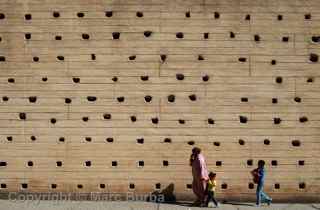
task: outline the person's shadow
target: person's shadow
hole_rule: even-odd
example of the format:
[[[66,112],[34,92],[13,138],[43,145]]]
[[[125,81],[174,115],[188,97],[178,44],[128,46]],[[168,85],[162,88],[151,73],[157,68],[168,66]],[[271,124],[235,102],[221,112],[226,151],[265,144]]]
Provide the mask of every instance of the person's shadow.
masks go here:
[[[147,201],[151,202],[149,201],[160,203],[176,203],[176,196],[174,194],[174,185],[175,184],[171,183],[166,188],[161,191],[157,190],[151,193],[151,197],[150,195],[147,199]]]
[[[150,195],[147,199],[148,202],[151,202],[163,203],[175,205],[190,207],[194,206],[192,202],[186,202],[178,201],[177,202],[176,197],[174,194],[174,184],[172,183],[170,183],[166,188],[161,191],[157,190],[151,193],[151,197]]]
[[[229,204],[235,206],[250,206],[251,207],[256,205],[254,204],[247,203],[237,202],[230,202],[224,201],[223,204]]]
[[[189,207],[196,206],[198,206],[193,204],[195,203],[189,202],[184,202],[178,201],[177,202],[176,197],[174,194],[174,185],[175,184],[171,183],[166,188],[161,191],[159,190],[153,191],[149,197],[147,199],[148,202],[164,203],[182,206]],[[221,203],[223,204],[227,204],[235,206],[251,206],[249,207],[255,206],[254,204],[239,202],[229,202],[225,200],[222,200]]]

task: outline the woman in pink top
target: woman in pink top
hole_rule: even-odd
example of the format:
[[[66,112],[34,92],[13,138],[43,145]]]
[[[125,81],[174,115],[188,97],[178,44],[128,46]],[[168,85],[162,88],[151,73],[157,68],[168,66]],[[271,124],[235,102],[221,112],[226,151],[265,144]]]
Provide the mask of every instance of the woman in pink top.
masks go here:
[[[197,197],[197,203],[200,202],[200,205],[203,206],[205,205],[206,194],[205,192],[208,179],[209,179],[208,174],[207,168],[204,156],[201,153],[201,149],[197,147],[192,148],[192,153],[190,157],[190,164],[192,167],[193,182],[192,185],[193,191]]]

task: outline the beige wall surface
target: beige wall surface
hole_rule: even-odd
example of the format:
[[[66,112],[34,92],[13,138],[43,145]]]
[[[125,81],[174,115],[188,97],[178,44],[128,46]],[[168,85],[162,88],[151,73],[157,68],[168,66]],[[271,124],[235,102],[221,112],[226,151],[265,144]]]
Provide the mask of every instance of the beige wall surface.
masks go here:
[[[200,147],[205,155],[209,170],[217,173],[217,194],[220,199],[254,199],[255,191],[250,173],[260,159],[265,160],[267,173],[265,189],[274,199],[286,201],[320,201],[320,181],[320,2],[316,0],[108,0],[0,0],[0,192],[128,192],[146,193],[164,189],[173,183],[177,199],[193,198],[191,169],[188,163],[191,150],[194,146]]]

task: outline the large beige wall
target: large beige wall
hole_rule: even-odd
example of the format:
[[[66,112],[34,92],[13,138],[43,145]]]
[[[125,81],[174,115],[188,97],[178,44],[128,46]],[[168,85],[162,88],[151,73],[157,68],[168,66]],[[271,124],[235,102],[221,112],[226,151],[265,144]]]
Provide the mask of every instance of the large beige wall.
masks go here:
[[[225,199],[253,198],[255,190],[250,188],[251,179],[249,171],[253,169],[259,159],[265,160],[267,169],[266,191],[276,199],[296,201],[319,200],[320,186],[320,128],[320,62],[315,62],[320,51],[320,2],[316,0],[153,0],[148,1],[122,0],[0,0],[0,149],[0,192],[128,192],[152,192],[158,187],[164,189],[172,182],[175,187],[175,194],[181,199],[192,197],[190,186],[192,178],[188,160],[192,146],[198,146],[203,149],[209,168],[218,174],[218,196]],[[118,40],[112,38],[115,32],[121,33]],[[144,167],[138,167],[138,161],[144,161]],[[183,33],[183,38],[175,37],[179,32]],[[53,17],[54,12],[59,12],[59,17]],[[78,17],[77,13],[83,13],[85,17]],[[61,36],[62,40],[55,40],[55,36]],[[131,121],[132,116],[136,116],[136,122]],[[63,166],[57,166],[57,161],[61,161]],[[91,166],[86,166],[86,161],[91,161]],[[112,166],[112,161],[117,161],[117,166]],[[130,184],[134,184],[135,189],[129,189]],[[59,60],[57,56],[63,56],[64,60]],[[34,166],[27,166],[30,160]],[[143,139],[143,143],[136,140]]]

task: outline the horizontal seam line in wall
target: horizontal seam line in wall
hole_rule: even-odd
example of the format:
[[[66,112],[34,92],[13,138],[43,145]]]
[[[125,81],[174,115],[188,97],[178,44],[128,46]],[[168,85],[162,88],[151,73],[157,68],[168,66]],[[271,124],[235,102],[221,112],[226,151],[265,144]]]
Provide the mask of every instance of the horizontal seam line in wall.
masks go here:
[[[247,48],[243,48],[239,47],[239,49],[232,47],[207,47],[209,46],[203,47],[198,47],[200,46],[196,47],[169,47],[166,49],[182,49],[189,48],[190,50],[193,49],[225,49],[244,50],[254,50],[255,48],[251,47]],[[113,47],[107,46],[109,47],[103,47],[93,46],[92,49],[124,49],[123,47]],[[157,49],[161,47],[127,47],[126,49],[130,50],[131,49],[140,49],[138,48],[145,49]],[[81,49],[89,49],[91,48],[87,46],[85,47],[79,48],[79,46],[74,46],[69,47],[64,47],[64,49],[74,49],[72,48]],[[46,49],[49,47],[33,47],[27,46],[29,44],[26,44],[26,47],[28,47],[29,51],[31,49]],[[300,48],[303,49],[307,50],[310,49],[319,49],[317,48]],[[58,48],[56,49],[60,49],[59,46],[52,46],[53,49]],[[290,56],[290,54],[282,54],[284,55],[279,55],[282,56]],[[244,55],[249,55],[251,53],[244,53]],[[277,56],[279,54],[272,54],[273,56]],[[291,49],[300,49],[296,47]],[[184,55],[191,55],[189,54],[181,54]],[[278,48],[278,50],[282,49],[284,48]],[[300,55],[297,56],[305,56],[300,54]],[[233,54],[235,55],[239,55],[240,53],[238,54]],[[295,56],[298,54],[292,54]],[[260,55],[258,54],[252,54],[255,55]],[[196,40],[199,41],[203,41],[201,40]],[[11,48],[6,48],[9,49],[13,49]],[[224,54],[227,55],[231,55],[229,54]],[[217,54],[213,54],[211,55],[215,55]],[[265,50],[268,49],[267,47]],[[54,42],[54,40],[51,41]],[[259,50],[258,49],[258,48],[255,49]],[[261,48],[259,49],[260,51],[261,49]],[[287,50],[289,49],[284,49]]]
[[[157,27],[162,23],[162,27],[174,27],[173,25],[167,24],[171,21],[183,21],[191,23],[195,24],[189,24],[190,27],[203,27],[213,25],[219,28],[223,28],[232,27],[233,25],[237,25],[243,28],[249,28],[249,23],[243,22],[238,19],[228,19],[222,20],[226,22],[226,23],[217,22],[215,19],[195,19],[173,18],[160,18],[162,19],[156,18],[148,18],[147,21],[152,21],[152,20],[156,21],[157,25],[142,24],[143,20],[141,19],[136,19],[137,23],[136,27],[144,26]],[[53,21],[48,24],[51,26],[61,26],[65,27],[76,26],[80,27],[84,26],[93,20],[96,22],[105,23],[100,25],[103,26],[120,27],[124,27],[133,26],[130,24],[122,23],[121,25],[117,24],[111,25],[113,24],[105,24],[111,22],[115,22],[118,20],[127,20],[134,23],[135,20],[130,20],[129,18],[117,19],[93,18],[88,18],[84,20],[79,20],[75,23],[69,24],[71,25],[65,24],[60,24],[58,20],[56,23],[52,23]],[[40,27],[49,25],[42,25],[32,22],[27,22],[22,19],[17,19],[20,21],[11,23],[8,21],[2,21],[5,22],[1,24],[0,27],[5,26],[40,26]],[[310,24],[315,22],[307,22],[309,23],[304,25],[305,21],[301,20],[301,24],[297,25],[292,25],[293,28],[309,28],[318,27]],[[254,21],[269,22],[276,24],[280,21],[270,19],[262,19]],[[212,22],[207,22],[201,25],[197,25],[195,21],[210,21]],[[76,18],[61,18],[61,20],[77,20]],[[263,27],[254,22],[255,23],[251,23],[253,27]],[[54,19],[49,19],[41,18],[41,20],[56,20]],[[312,21],[319,21],[320,19],[315,19]],[[75,25],[79,23],[81,25]],[[163,33],[169,33],[168,31]],[[278,25],[283,25],[282,23]]]
[[[16,27],[25,27],[23,26],[30,27],[30,26],[37,27],[46,27],[47,30],[48,25],[38,25],[29,23],[18,25],[10,24],[6,23],[8,24],[4,24],[0,25],[0,30],[3,26],[3,28],[7,28],[7,26]],[[294,26],[291,28],[298,29],[318,29],[319,27],[320,26],[304,25],[297,25],[299,26]],[[85,24],[81,25],[77,25],[73,24],[74,25],[52,25],[55,27],[59,26],[64,27],[68,29],[75,26],[80,27],[78,28],[85,27],[89,27],[89,26]],[[122,24],[124,25],[101,25],[99,26],[109,27],[117,27],[117,29],[121,29],[118,27],[122,27],[126,28],[130,26],[129,24],[127,25]],[[151,27],[156,28],[161,26],[160,22],[159,25],[145,25],[141,24],[136,26],[137,28],[140,27]],[[220,29],[227,28],[231,28],[235,26],[231,24],[229,25],[220,25],[222,26],[213,25],[217,28],[222,28]],[[211,26],[210,22],[209,24],[199,26],[199,25],[192,25],[189,27],[202,28],[200,27],[205,28],[209,26]],[[249,26],[244,24],[245,25],[235,24],[236,25],[240,27],[240,30],[249,28]],[[163,28],[174,28],[175,26],[168,25],[164,25]],[[124,33],[136,33],[138,32],[126,31],[121,31]],[[264,26],[252,25],[253,28],[263,27]],[[174,34],[174,32],[161,32],[155,31],[158,33],[170,33]],[[190,34],[200,34],[198,33],[185,32],[183,33]],[[93,33],[96,32],[100,32],[101,34],[101,31],[92,31]],[[43,32],[48,34],[48,31]],[[52,33],[58,33],[53,31],[52,31]],[[281,32],[284,34],[289,34],[287,33]],[[90,28],[87,28],[88,31]],[[91,28],[95,27],[91,26]],[[99,27],[98,26],[94,26],[97,27]],[[18,32],[21,33],[21,31]]]
[[[120,129],[124,128],[129,129],[151,128],[158,129],[176,129],[174,130],[183,129],[188,129],[192,128],[197,129],[195,128],[212,129],[229,129],[227,130],[234,129],[250,129],[248,130],[256,129],[273,130],[277,131],[278,130],[297,129],[299,129],[320,128],[320,126],[318,127],[299,127],[295,126],[291,127],[283,127],[277,128],[271,127],[271,126],[267,128],[265,127],[248,127],[248,128],[244,126],[242,127],[194,127],[196,126],[190,127],[181,127],[183,128],[177,127],[136,127],[138,126],[132,127],[104,127],[100,126],[102,127],[88,127],[91,128],[109,128]],[[16,126],[17,127],[0,127],[3,128],[77,128],[75,129],[84,128],[89,128],[87,127],[69,127],[65,126],[61,127],[57,126],[39,127],[28,127],[24,126],[20,127]]]
[[[97,60],[91,60],[90,57],[92,53],[74,55],[57,53],[56,55],[49,55],[53,60],[43,61],[35,62],[31,60],[33,54],[30,54],[30,61],[27,60],[23,61],[1,61],[0,65],[7,63],[17,63],[34,64],[34,65],[46,63],[57,63],[61,64],[66,63],[90,63],[105,64],[105,65],[114,63],[131,64],[152,63],[156,64],[163,63],[163,65],[167,65],[172,64],[183,62],[188,63],[202,64],[203,63],[234,63],[245,64],[250,62],[253,63],[270,63],[270,61],[249,60],[244,62],[241,62],[236,59],[245,56],[249,56],[248,54],[226,55],[216,55],[221,57],[225,56],[227,58],[229,57],[230,60],[220,61],[215,58],[216,57],[210,58],[204,58],[207,60],[198,60],[196,56],[200,55],[204,56],[209,54],[202,53],[198,54],[185,54],[180,56],[187,56],[185,58],[173,59],[171,57],[169,61],[161,62],[156,56],[160,58],[160,54],[153,54],[151,60],[129,60],[124,57],[126,56],[130,56],[130,54],[122,54],[116,55],[123,58],[118,60],[100,62]],[[277,63],[305,63],[315,66],[319,65],[306,60],[309,55],[292,55],[292,60],[296,58],[302,58],[300,57],[306,58],[305,61],[283,61]],[[74,57],[83,55],[84,56],[88,56],[88,60],[82,59],[84,60],[70,60],[60,61],[56,60],[55,56],[69,56],[67,55]],[[287,56],[275,55],[273,56],[269,55],[253,55],[259,57],[285,57]],[[35,54],[38,56],[47,56],[50,54]],[[18,58],[18,56],[12,57],[7,54],[8,58]],[[195,60],[186,61],[187,58],[192,58]],[[166,54],[169,56],[179,56],[179,55]],[[274,66],[274,68],[278,68],[278,64]],[[134,54],[139,55],[143,56],[143,54]],[[101,55],[99,56],[109,56],[107,55]],[[209,60],[214,58],[214,61]],[[5,53],[0,56],[6,55]],[[29,54],[23,54],[24,56]],[[110,57],[114,56],[110,54]],[[208,55],[211,56],[216,56],[214,55]],[[100,55],[98,54],[94,53],[96,55]],[[232,58],[236,60],[231,60]],[[136,58],[139,59],[140,57]]]
[[[163,11],[163,9],[167,9],[165,4],[147,4],[143,3],[143,5],[164,7],[166,8],[161,8],[157,10],[143,10],[144,13],[154,12],[163,13],[184,13],[189,10],[193,14],[204,13],[208,14],[208,13],[213,15],[217,10],[208,11],[192,12],[188,9],[184,10],[173,10],[175,11],[170,10],[170,12]],[[292,14],[296,15],[297,14],[306,14],[309,12],[308,10],[304,12],[291,12],[285,11],[257,12],[259,11],[251,12],[235,12],[227,11],[220,14],[252,14],[250,15],[257,14]],[[120,9],[112,10],[114,9],[108,10],[96,10],[96,7],[95,10],[76,10],[78,11],[70,10],[60,10],[59,12],[73,13],[75,14],[79,12],[88,13],[103,13],[107,11],[112,11],[116,13],[119,12],[136,12],[141,10],[118,10]],[[15,11],[20,13],[21,11],[30,13],[35,12],[43,13],[46,12],[52,12],[57,10],[28,10],[22,9],[20,10],[16,9]],[[310,6],[316,7],[320,8],[320,4],[312,4],[307,6],[299,5],[290,5],[291,8],[300,8],[298,9],[305,8],[310,9]],[[225,9],[235,4],[200,4],[200,5],[205,6],[223,6]],[[114,6],[118,7],[125,6],[141,6],[141,4],[119,4],[115,5],[111,4],[103,4],[106,6]],[[240,4],[241,7],[250,7],[248,8],[260,7],[261,9],[261,5],[257,4],[256,5],[248,4]],[[35,7],[43,4],[29,3],[29,7]],[[1,6],[5,5],[6,6],[12,6],[18,4],[14,4],[2,3]],[[92,4],[75,4],[78,6],[92,6]],[[280,5],[269,5],[267,6],[278,7]],[[197,4],[191,4],[190,6],[200,6]],[[320,14],[314,11],[310,14]],[[54,7],[58,4],[49,4]],[[16,14],[11,12],[7,14]],[[305,21],[310,21],[309,19]],[[89,17],[84,17],[87,18]]]
[[[237,59],[240,55],[241,56],[249,55],[249,53],[239,53],[235,54],[231,53],[226,54],[220,53],[203,53],[199,52],[199,53],[188,54],[178,53],[176,54],[172,53],[168,53],[164,55],[171,56],[187,56],[184,58],[188,58],[192,57],[197,58],[198,55],[204,55],[221,57],[224,56],[236,57]],[[111,57],[129,56],[133,54],[133,53],[116,53],[118,54],[112,53],[99,53],[89,52],[87,53],[73,53],[75,54],[69,53],[65,53],[62,55],[67,56],[81,56],[81,55],[90,57],[92,53],[93,54],[101,56],[113,56]],[[287,58],[294,57],[292,58],[299,57],[305,57],[310,55],[308,54],[300,54],[298,55],[293,53],[291,54],[264,54],[260,53],[258,54],[252,53],[251,56],[260,57],[289,57]],[[14,58],[21,56],[29,55],[27,54],[29,53],[15,53],[9,52],[11,53],[1,53],[1,57],[6,55],[10,56],[11,54],[16,55]],[[146,55],[150,57],[151,56],[158,56],[163,54],[159,53],[150,53],[146,54],[138,53],[134,53],[135,56],[136,55],[142,55],[140,56]],[[30,54],[30,59],[32,55],[42,56],[46,56],[51,55],[49,56],[54,57],[53,53],[43,54],[44,53],[39,53],[35,54],[35,53]],[[97,48],[94,47],[90,48],[79,48],[85,50],[95,49]],[[104,49],[110,49],[114,48],[119,49],[115,47],[107,47]],[[56,55],[60,55],[62,53],[56,53]],[[34,63],[34,62],[30,60],[29,64],[30,63]],[[74,49],[72,48],[63,48],[66,49]],[[248,50],[252,49],[253,48],[248,48]],[[204,61],[197,61],[200,62],[206,62]],[[9,50],[12,48],[6,48]],[[146,48],[141,48],[142,49],[148,49]],[[94,62],[98,62],[96,61],[91,61]],[[135,48],[135,49],[139,49],[139,48]],[[153,49],[155,48],[151,48],[149,49]],[[220,49],[222,48],[218,48],[216,49]],[[264,61],[259,61],[262,62]]]
[[[280,32],[276,35],[272,33],[264,32],[263,35],[275,37],[283,35],[287,35],[288,36],[293,35],[310,36],[316,36],[316,33],[308,32]],[[55,31],[50,32],[46,31],[47,32],[26,32],[16,31],[18,32],[4,31],[6,32],[1,32],[1,34],[12,34],[10,33],[17,34],[23,34],[28,33],[37,34],[41,34],[56,35],[60,32],[53,32]],[[253,32],[243,33],[236,31],[232,31],[237,33],[235,35],[248,37],[259,33],[254,33]],[[209,32],[205,31],[205,33],[209,33],[211,35],[224,35],[228,34],[229,36],[229,33],[223,32],[218,32],[212,31],[214,32]],[[120,31],[118,32],[125,33],[141,34],[145,31],[137,31],[131,32],[133,31],[124,32]],[[174,34],[177,32],[170,32],[157,31],[152,33],[167,34]],[[63,34],[81,34],[84,32],[74,32],[64,31]],[[97,32],[92,32],[92,34],[108,34],[113,32],[107,32],[95,31]],[[202,32],[185,32],[188,34],[201,34],[202,36]],[[238,38],[228,38],[231,40],[238,40]],[[29,42],[33,40],[33,39],[30,40],[25,40]],[[205,40],[209,40],[211,39],[207,39]],[[57,40],[55,41],[59,41],[61,40]],[[6,24],[9,25],[11,24]],[[61,25],[64,26],[66,25]],[[224,26],[227,27],[229,26]]]

